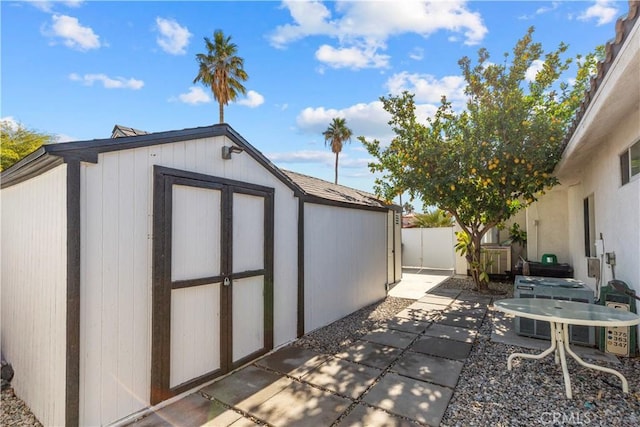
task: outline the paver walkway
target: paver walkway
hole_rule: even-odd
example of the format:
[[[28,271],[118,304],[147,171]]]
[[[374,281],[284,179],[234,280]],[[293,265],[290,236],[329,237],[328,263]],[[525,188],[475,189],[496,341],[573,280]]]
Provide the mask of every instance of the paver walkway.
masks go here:
[[[338,354],[324,354],[293,345],[282,348],[183,399],[160,410],[134,424],[138,426],[247,426],[256,425],[252,418],[272,426],[372,426],[439,425],[486,312],[490,298],[463,291],[436,288]]]

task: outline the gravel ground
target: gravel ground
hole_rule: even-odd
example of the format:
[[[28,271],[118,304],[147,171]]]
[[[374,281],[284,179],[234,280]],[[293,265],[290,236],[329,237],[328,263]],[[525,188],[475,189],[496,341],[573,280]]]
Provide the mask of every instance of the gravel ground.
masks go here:
[[[621,392],[618,380],[614,376],[584,368],[568,357],[574,399],[565,398],[562,374],[550,356],[540,361],[516,359],[512,372],[506,371],[506,357],[512,352],[539,352],[490,341],[493,316],[500,316],[499,312],[489,311],[479,331],[479,335],[467,360],[442,421],[442,427],[499,426],[622,426],[637,427],[640,423],[640,358],[620,358],[618,364],[597,363],[603,366],[609,366],[622,372],[629,381],[630,393],[626,396]],[[390,318],[413,302],[409,299],[389,297],[382,301],[364,308],[319,330],[313,332],[296,341],[297,345],[330,353],[340,352],[382,321]],[[15,397],[12,390],[2,390],[1,426],[37,426],[41,425],[19,398]],[[473,289],[471,281],[466,278],[450,278],[439,286],[444,288]],[[511,297],[512,283],[494,283],[490,288],[502,293],[495,298]]]
[[[1,396],[1,404],[2,404],[0,412],[1,413],[0,424],[2,426],[42,426],[42,425],[31,412],[24,402],[16,396],[10,387],[2,391]]]

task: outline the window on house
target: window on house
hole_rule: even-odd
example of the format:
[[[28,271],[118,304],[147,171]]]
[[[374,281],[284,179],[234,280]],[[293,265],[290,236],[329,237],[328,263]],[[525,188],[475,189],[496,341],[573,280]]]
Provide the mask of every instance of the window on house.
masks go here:
[[[637,176],[640,175],[640,141],[638,141],[620,155],[621,177],[622,183],[620,184],[624,185],[628,183]]]
[[[584,233],[585,255],[587,257],[596,257],[595,244],[595,219],[594,200],[594,196],[591,195],[583,200],[584,220]]]

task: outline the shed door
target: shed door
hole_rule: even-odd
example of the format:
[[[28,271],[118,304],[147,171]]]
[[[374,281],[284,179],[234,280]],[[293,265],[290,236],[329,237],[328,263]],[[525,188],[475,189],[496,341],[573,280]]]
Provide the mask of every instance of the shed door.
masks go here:
[[[154,209],[154,256],[152,385],[151,400],[153,404],[205,382],[265,353],[273,347],[272,287],[273,207],[273,190],[211,177],[186,177],[173,175],[163,168],[157,168],[156,179]]]

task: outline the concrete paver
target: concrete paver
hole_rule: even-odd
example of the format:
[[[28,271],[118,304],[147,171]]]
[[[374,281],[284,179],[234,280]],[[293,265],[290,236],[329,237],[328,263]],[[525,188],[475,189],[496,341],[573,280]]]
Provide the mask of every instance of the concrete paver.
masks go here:
[[[394,317],[394,318],[387,320],[378,325],[382,328],[394,329],[396,330],[418,334],[422,333],[430,325],[430,321],[426,320],[418,321],[401,317]]]
[[[455,299],[451,297],[427,294],[416,301],[419,303],[434,304],[442,306],[447,306],[451,304]]]
[[[312,370],[316,368],[330,358],[328,355],[319,353],[309,349],[293,345],[289,345],[257,361],[255,365],[266,367],[285,374],[298,378],[302,377]]]
[[[449,304],[442,304],[430,302],[425,302],[417,301],[407,307],[407,308],[420,309],[418,310],[431,311],[440,312],[446,309]]]
[[[462,315],[454,312],[449,313],[444,313],[434,322],[438,324],[470,329],[477,328],[479,327],[482,321],[482,318],[475,317]]]
[[[221,403],[207,399],[198,393],[193,393],[176,402],[161,409],[136,423],[136,427],[158,427],[184,425],[206,425],[206,423],[216,420],[217,425],[230,425],[243,417],[239,414],[224,407]]]
[[[404,319],[412,321],[423,322],[431,322],[435,316],[439,313],[439,311],[423,310],[415,308],[410,308],[408,307],[403,310],[397,313],[395,317],[397,319]]]
[[[271,398],[261,403],[248,404],[244,402],[237,407],[251,415],[274,426],[284,426],[288,427],[329,426],[338,419],[341,414],[345,412],[352,403],[352,401],[329,392],[317,389],[307,384],[299,382],[294,382]]]
[[[473,343],[477,334],[477,331],[471,329],[434,323],[430,327],[425,330],[424,335],[450,339],[463,342]]]
[[[452,395],[452,389],[430,383],[405,377],[394,373],[388,373],[365,394],[362,400],[369,404],[386,410],[395,414],[407,417],[432,426],[438,426],[443,416]]]
[[[429,291],[428,295],[437,296],[442,296],[449,297],[455,299],[461,292],[462,291],[458,289],[438,288],[434,288]]]
[[[487,310],[482,308],[449,308],[443,313],[448,314],[461,315],[470,317],[474,317],[482,320],[486,314]]]
[[[263,402],[273,395],[279,392],[290,384],[292,380],[282,376],[254,366],[248,366],[212,384],[201,389],[201,391],[205,396],[216,399],[222,402],[232,406],[236,405],[246,400]]]
[[[402,356],[392,368],[392,371],[404,376],[448,387],[453,389],[457,383],[461,371],[464,365],[464,362],[437,357],[426,355],[426,354],[407,351]]]
[[[401,349],[367,341],[362,341],[358,340],[351,346],[341,353],[336,354],[337,357],[381,369],[385,369],[400,355],[402,351]]]
[[[425,336],[418,339],[411,348],[412,351],[445,358],[464,361],[468,356],[472,348],[472,344],[455,340],[430,336]]]
[[[395,427],[415,427],[415,424],[376,408],[360,404],[357,404],[351,411],[338,425],[340,427],[370,427],[374,426]]]
[[[364,340],[390,346],[403,349],[407,347],[418,335],[412,333],[394,330],[395,329],[378,328],[360,338]]]
[[[324,363],[304,377],[305,382],[322,387],[335,392],[341,395],[350,397],[356,399],[367,389],[382,372],[383,370],[362,365],[342,359],[337,358],[333,358]]]

